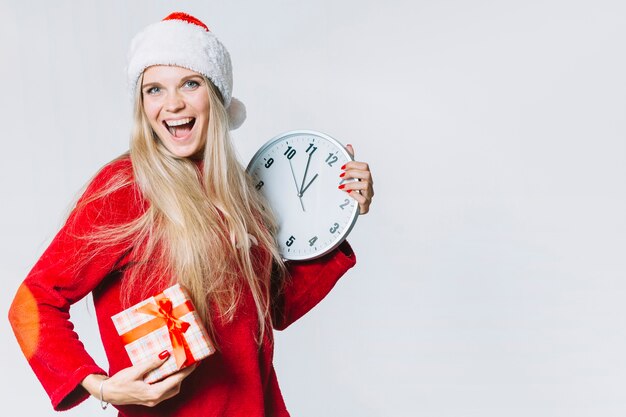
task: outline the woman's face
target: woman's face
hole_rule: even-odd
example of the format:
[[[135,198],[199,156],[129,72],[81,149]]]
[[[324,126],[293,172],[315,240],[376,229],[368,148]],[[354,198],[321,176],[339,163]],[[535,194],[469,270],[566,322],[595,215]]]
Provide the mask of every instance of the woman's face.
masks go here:
[[[175,66],[156,65],[148,68],[144,71],[142,85],[143,107],[150,124],[166,148],[177,157],[191,157],[203,150],[206,140],[210,107],[208,93],[208,87],[203,77],[194,71]]]

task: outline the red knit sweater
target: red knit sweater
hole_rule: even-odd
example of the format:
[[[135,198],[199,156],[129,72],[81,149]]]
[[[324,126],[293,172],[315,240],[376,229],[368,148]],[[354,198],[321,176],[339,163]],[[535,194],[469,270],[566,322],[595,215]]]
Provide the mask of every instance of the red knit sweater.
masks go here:
[[[76,238],[98,225],[120,224],[136,218],[145,211],[146,205],[135,185],[120,189],[106,198],[100,198],[73,212],[18,290],[8,315],[17,339],[29,363],[51,399],[53,407],[57,410],[71,409],[89,396],[79,383],[89,374],[107,374],[88,354],[74,331],[69,315],[69,306],[92,292],[101,336],[109,363],[109,375],[131,365],[110,317],[124,309],[120,301],[120,288],[125,256],[121,246],[102,250],[89,259],[83,259],[85,251],[80,250],[82,241]],[[178,395],[151,408],[140,406],[119,406],[120,416],[135,417],[146,416],[247,416],[288,416],[273,366],[273,342],[271,332],[267,332],[260,346],[254,341],[258,330],[256,309],[250,291],[244,291],[233,321],[214,320],[220,351],[204,360],[185,380]],[[335,251],[319,259],[288,264],[289,278],[280,294],[274,294],[272,301],[272,318],[276,329],[282,330],[306,313],[324,298],[343,274],[355,264],[355,257],[348,244],[344,243]],[[106,184],[115,173],[132,170],[131,161],[127,158],[108,164],[89,185],[82,199],[92,196]],[[139,294],[132,294],[130,305],[140,301]],[[168,283],[164,282],[159,290],[165,289]]]

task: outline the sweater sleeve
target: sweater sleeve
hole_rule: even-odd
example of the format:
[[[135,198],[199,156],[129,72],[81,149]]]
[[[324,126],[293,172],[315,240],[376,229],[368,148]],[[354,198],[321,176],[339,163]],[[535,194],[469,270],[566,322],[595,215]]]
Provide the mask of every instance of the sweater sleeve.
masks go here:
[[[70,305],[82,299],[108,275],[116,269],[116,265],[124,256],[126,249],[121,244],[104,247],[100,250],[86,250],[84,236],[101,227],[127,222],[140,214],[137,202],[138,196],[134,186],[127,185],[104,197],[97,195],[113,176],[119,175],[121,170],[127,169],[131,162],[122,160],[107,165],[92,181],[61,229],[32,269],[18,290],[9,311],[9,319],[19,344],[31,367],[51,399],[54,409],[59,411],[74,407],[89,396],[80,383],[88,374],[107,374],[89,355],[73,329],[69,313]]]
[[[337,249],[322,257],[309,261],[287,262],[287,277],[280,290],[276,291],[272,303],[272,317],[274,329],[283,330],[313,308],[330,292],[336,283],[356,262],[356,258],[349,244],[345,240]]]

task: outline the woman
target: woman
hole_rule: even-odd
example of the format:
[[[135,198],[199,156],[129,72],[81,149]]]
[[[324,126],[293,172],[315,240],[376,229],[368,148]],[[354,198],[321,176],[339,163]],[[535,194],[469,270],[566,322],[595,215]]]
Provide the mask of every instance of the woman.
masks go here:
[[[202,22],[187,14],[175,13],[137,34],[130,47],[128,73],[135,104],[135,119],[129,152],[104,167],[92,180],[66,222],[19,289],[8,315],[22,350],[57,410],[72,408],[91,395],[99,399],[104,409],[109,402],[118,408],[121,416],[263,416],[288,416],[272,365],[273,346],[272,328],[283,329],[314,307],[332,288],[336,282],[356,261],[347,242],[323,258],[305,262],[282,263],[273,238],[274,224],[235,156],[228,132],[242,123],[246,115],[243,105],[232,97],[232,71],[228,52]],[[171,354],[167,350],[146,363],[132,366],[110,317],[177,282],[186,287],[219,352],[152,385],[142,381],[145,373],[162,365]],[[84,349],[69,320],[69,306],[92,292],[100,331],[109,363],[109,373],[98,366]],[[352,161],[345,166],[345,177],[362,179],[347,184],[346,191],[359,202],[361,213],[368,212],[373,192],[368,164]]]

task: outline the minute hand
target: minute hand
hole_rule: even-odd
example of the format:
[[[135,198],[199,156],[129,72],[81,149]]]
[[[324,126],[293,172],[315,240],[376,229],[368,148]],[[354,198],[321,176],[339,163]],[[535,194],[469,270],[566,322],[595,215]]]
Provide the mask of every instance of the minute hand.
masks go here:
[[[300,195],[303,195],[304,193],[309,187],[318,176],[318,174],[315,174],[315,175],[311,180],[301,192]]]
[[[305,170],[302,180],[302,181],[299,194],[301,195],[303,194],[305,189],[304,187],[304,183],[305,183],[312,154],[314,153],[314,151],[310,153],[309,154]]]
[[[305,211],[305,209],[303,205],[302,198],[301,199],[302,194],[298,189],[297,185],[297,181],[295,177],[295,175],[292,164],[290,159],[288,159],[293,179],[294,179],[294,186],[295,186],[297,191],[297,195],[300,201],[303,211]]]

